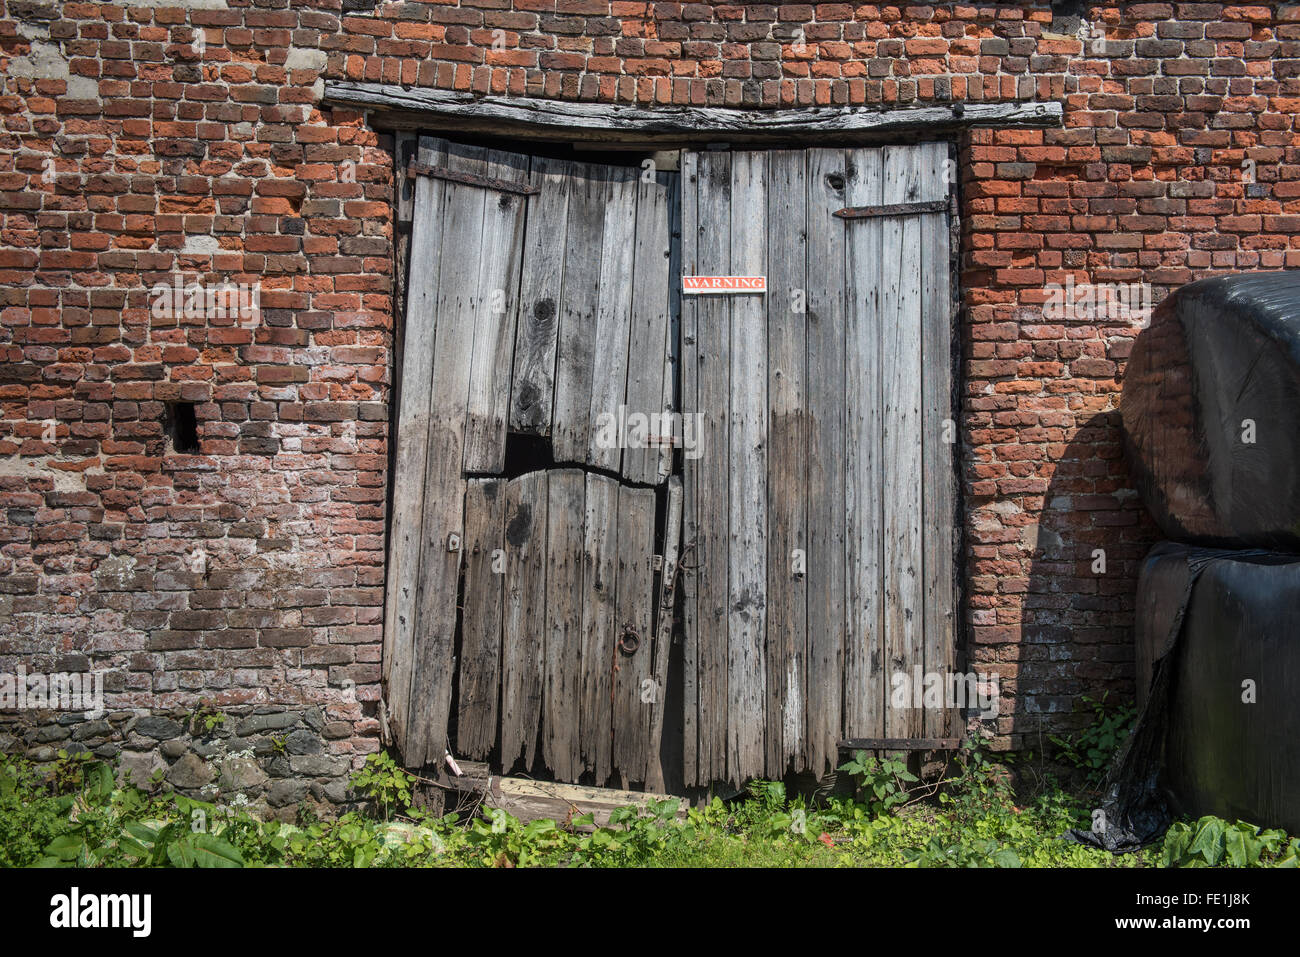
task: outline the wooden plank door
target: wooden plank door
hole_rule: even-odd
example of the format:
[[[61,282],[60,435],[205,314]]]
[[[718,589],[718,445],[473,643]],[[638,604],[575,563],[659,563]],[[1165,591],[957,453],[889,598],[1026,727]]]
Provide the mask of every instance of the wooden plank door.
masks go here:
[[[684,462],[684,535],[698,565],[685,591],[686,781],[702,785],[805,770],[823,773],[834,766],[838,739],[942,737],[952,732],[950,710],[890,701],[901,675],[913,689],[914,669],[948,675],[955,665],[955,427],[945,145],[929,143],[880,149],[686,153],[683,159],[683,275],[767,275],[767,294],[684,297],[682,325],[682,409],[703,419],[704,455]]]
[[[646,690],[665,671],[672,635],[652,561],[668,534],[655,523],[668,502],[671,448],[625,441],[634,416],[661,418],[674,405],[671,269],[677,174],[507,153],[423,136],[419,142],[397,427],[383,663],[388,724],[408,766],[440,762],[449,748],[458,756],[493,759],[501,769],[547,770],[561,781],[640,782],[662,774],[663,696]]]

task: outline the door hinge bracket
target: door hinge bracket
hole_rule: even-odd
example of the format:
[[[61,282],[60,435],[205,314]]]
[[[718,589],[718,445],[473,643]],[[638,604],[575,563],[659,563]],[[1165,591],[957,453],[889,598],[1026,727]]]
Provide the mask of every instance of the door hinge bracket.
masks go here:
[[[841,208],[833,213],[835,217],[848,220],[890,216],[902,216],[923,213],[946,211],[949,207],[949,199],[919,202]]]
[[[492,178],[451,170],[445,167],[437,167],[413,161],[408,165],[408,176],[427,176],[465,185],[477,186],[483,188],[525,196],[535,195],[540,191],[537,187],[522,183]]]

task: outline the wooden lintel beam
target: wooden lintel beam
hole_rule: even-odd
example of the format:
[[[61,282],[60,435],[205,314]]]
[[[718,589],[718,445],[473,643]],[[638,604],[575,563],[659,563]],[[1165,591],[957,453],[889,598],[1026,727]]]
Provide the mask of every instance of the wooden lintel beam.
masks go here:
[[[851,137],[907,133],[931,137],[971,126],[1000,126],[1056,127],[1062,125],[1063,105],[1057,101],[967,102],[911,108],[833,107],[768,110],[677,106],[651,109],[624,105],[564,101],[527,97],[484,96],[448,90],[327,79],[322,105],[363,110],[384,117],[383,125],[394,128],[428,126],[468,132],[513,133],[526,137],[577,142],[596,142],[638,137],[651,142],[673,141],[697,145],[706,142],[808,142],[808,137]]]

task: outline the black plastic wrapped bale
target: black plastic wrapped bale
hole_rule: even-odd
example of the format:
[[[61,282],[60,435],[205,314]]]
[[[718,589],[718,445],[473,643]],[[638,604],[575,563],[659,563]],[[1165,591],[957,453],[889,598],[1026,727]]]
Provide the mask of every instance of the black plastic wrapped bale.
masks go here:
[[[1139,492],[1168,539],[1222,547],[1254,546],[1300,551],[1300,270],[1227,276],[1200,280],[1176,290],[1155,310],[1150,325],[1137,336],[1125,375],[1121,407],[1128,455]]]
[[[1194,816],[1210,814],[1300,833],[1300,556],[1252,551],[1227,551],[1161,543],[1145,559],[1140,574],[1136,630],[1140,687],[1145,689],[1158,674],[1160,662],[1168,656],[1169,669],[1164,708],[1166,725],[1163,785],[1176,812]],[[1147,713],[1158,707],[1159,682],[1153,685]]]

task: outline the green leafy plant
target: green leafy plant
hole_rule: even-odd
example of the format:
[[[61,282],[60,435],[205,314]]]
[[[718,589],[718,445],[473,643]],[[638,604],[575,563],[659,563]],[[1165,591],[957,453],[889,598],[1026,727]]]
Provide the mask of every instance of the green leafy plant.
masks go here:
[[[1085,709],[1091,711],[1093,718],[1088,726],[1073,734],[1064,736],[1049,735],[1049,740],[1057,746],[1057,757],[1064,762],[1086,772],[1086,780],[1091,787],[1099,784],[1119,747],[1132,732],[1137,712],[1132,704],[1107,706],[1108,691],[1099,700],[1085,696],[1081,699]]]
[[[1300,839],[1289,839],[1283,831],[1273,829],[1267,830],[1239,821],[1232,823],[1213,816],[1204,816],[1194,823],[1176,822],[1166,833],[1162,850],[1162,865],[1168,867],[1241,867],[1274,866],[1288,868],[1300,867]]]
[[[392,810],[403,812],[409,809],[415,778],[404,770],[385,751],[368,754],[363,768],[352,775],[350,781],[354,790],[378,806],[385,821],[389,820]]]
[[[872,814],[883,814],[908,799],[908,785],[917,781],[918,777],[909,771],[905,761],[896,757],[881,758],[870,757],[866,751],[857,751],[851,760],[840,766],[839,770],[852,776],[855,780],[858,794],[864,796]]]
[[[223,727],[228,719],[226,715],[205,701],[200,701],[194,710],[190,712],[187,723],[190,733],[196,736],[205,736],[210,735],[216,730]]]

